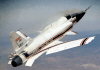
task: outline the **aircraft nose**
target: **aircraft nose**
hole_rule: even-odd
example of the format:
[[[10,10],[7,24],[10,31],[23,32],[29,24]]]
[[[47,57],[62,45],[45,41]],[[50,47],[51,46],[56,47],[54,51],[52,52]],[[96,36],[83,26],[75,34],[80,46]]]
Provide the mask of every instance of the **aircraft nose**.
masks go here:
[[[83,10],[82,12],[71,14],[72,17],[76,17],[76,21],[78,22],[85,14],[85,12]]]
[[[13,58],[11,63],[13,67],[14,67],[18,66],[22,64],[22,60],[18,55]]]

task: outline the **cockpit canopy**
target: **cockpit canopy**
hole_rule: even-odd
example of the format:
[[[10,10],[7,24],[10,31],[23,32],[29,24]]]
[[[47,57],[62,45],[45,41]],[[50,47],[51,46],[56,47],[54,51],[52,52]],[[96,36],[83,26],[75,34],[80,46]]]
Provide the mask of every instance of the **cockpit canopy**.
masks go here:
[[[71,17],[68,13],[65,17],[69,20]]]
[[[84,15],[86,13],[84,11],[80,11],[82,12],[74,13],[69,15],[69,14],[65,16],[68,20],[71,18],[77,17],[76,18],[77,23]]]

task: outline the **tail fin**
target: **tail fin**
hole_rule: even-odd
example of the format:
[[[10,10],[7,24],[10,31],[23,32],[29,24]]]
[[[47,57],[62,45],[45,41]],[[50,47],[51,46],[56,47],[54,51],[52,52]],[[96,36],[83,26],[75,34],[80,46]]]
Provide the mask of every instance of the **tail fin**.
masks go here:
[[[24,46],[27,42],[27,36],[20,32],[21,31],[14,32],[14,31],[10,33],[10,40],[11,38],[12,45],[15,51],[17,51],[21,48],[23,47],[23,44]]]

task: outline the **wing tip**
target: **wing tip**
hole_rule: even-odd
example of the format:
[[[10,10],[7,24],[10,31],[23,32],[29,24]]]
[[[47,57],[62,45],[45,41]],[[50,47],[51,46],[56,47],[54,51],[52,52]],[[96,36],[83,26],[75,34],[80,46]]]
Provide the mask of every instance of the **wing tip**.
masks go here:
[[[91,37],[90,36],[86,42],[86,44],[90,43],[93,39],[94,41],[95,36]]]
[[[91,38],[91,41],[96,37],[94,36],[89,38]]]

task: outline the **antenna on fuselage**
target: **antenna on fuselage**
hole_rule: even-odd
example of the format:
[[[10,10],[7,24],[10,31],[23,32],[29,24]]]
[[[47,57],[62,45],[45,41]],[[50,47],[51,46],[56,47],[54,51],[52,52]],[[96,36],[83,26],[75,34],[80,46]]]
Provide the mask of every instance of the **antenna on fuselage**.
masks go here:
[[[23,28],[21,28],[17,31],[19,31]]]

